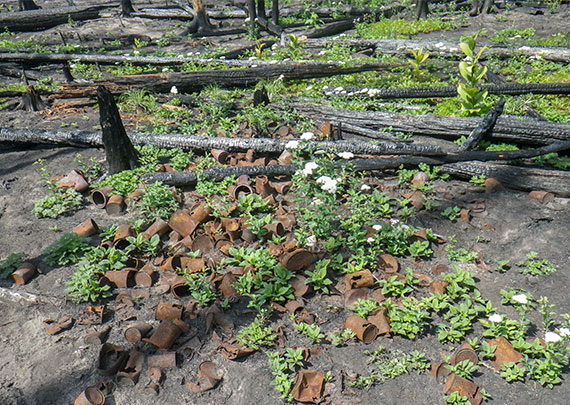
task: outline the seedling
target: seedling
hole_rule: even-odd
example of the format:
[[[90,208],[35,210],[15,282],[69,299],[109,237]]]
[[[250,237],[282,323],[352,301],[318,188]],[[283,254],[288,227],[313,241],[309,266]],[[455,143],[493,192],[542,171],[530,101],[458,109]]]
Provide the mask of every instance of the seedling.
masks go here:
[[[74,233],[66,233],[61,236],[59,240],[53,243],[45,249],[44,254],[46,256],[44,260],[49,266],[63,266],[72,263],[77,263],[84,255],[89,248],[89,238],[82,237]]]
[[[272,346],[276,336],[273,334],[273,330],[269,327],[264,326],[266,320],[264,316],[258,315],[249,326],[241,328],[237,334],[237,341],[241,344],[256,350],[259,350],[261,346]]]
[[[463,360],[452,366],[450,365],[444,365],[452,373],[454,373],[461,377],[471,380],[473,379],[473,374],[478,371],[478,366],[470,361],[471,360],[465,359],[467,360]]]
[[[364,319],[365,319],[377,309],[378,305],[377,301],[369,299],[359,299],[354,302],[355,303],[348,308],[355,312],[359,316]]]
[[[323,293],[328,294],[329,292],[328,286],[332,284],[332,280],[327,277],[327,269],[330,263],[330,259],[324,259],[316,262],[314,271],[304,271],[308,278],[305,280],[305,284],[311,284],[315,291],[321,290]]]
[[[13,253],[4,259],[0,260],[0,278],[6,278],[10,276],[16,269],[22,265],[26,258],[26,254],[22,253]]]
[[[523,274],[535,276],[546,275],[553,273],[557,271],[557,267],[552,264],[549,260],[545,259],[540,259],[537,252],[532,251],[527,254],[527,260],[516,265],[519,267],[519,272]]]
[[[441,212],[441,215],[447,218],[451,221],[455,220],[456,219],[460,216],[460,211],[461,211],[460,207],[456,206],[452,206],[454,207],[449,207],[445,209],[445,210]]]
[[[524,382],[525,378],[526,368],[519,366],[513,362],[503,362],[501,369],[500,376],[510,383],[512,382],[519,381]]]
[[[487,71],[487,67],[478,65],[478,62],[487,47],[480,48],[479,52],[475,53],[476,41],[481,32],[481,30],[474,36],[467,36],[464,42],[460,42],[459,46],[467,58],[459,63],[459,71],[466,83],[459,83],[457,90],[462,109],[469,115],[475,115],[480,114],[485,106],[485,101],[489,91],[482,91],[477,87]]]
[[[326,336],[321,332],[321,328],[315,324],[309,324],[302,322],[297,324],[293,324],[294,328],[300,333],[304,335],[313,343],[319,343]]]

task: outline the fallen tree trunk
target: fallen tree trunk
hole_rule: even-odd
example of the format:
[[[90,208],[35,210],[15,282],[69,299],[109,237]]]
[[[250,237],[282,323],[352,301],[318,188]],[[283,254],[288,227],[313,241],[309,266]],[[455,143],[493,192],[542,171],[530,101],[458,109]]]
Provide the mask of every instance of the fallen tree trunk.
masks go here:
[[[275,140],[266,138],[221,138],[163,134],[141,135],[130,135],[131,140],[134,144],[143,145],[149,144],[165,148],[173,148],[177,147],[186,150],[199,150],[208,151],[212,149],[221,149],[229,152],[253,150],[260,153],[279,153],[286,149],[288,141]],[[383,142],[373,143],[357,141],[324,141],[322,142],[301,142],[294,148],[303,151],[324,150],[334,152],[351,152],[355,154],[371,155],[396,154],[406,154],[428,156],[436,156],[445,154],[438,145],[411,144],[391,142]],[[101,146],[102,142],[100,134],[92,132],[80,131],[48,131],[2,128],[0,128],[0,141],[28,143],[48,143],[65,144],[77,146]]]
[[[423,87],[384,89],[366,88],[339,88],[325,93],[326,95],[337,94],[342,94],[343,97],[360,97],[365,96],[375,99],[423,98],[430,98],[453,97],[457,96],[457,86],[438,86],[434,87]],[[566,95],[570,94],[570,83],[504,83],[478,86],[479,89],[488,91],[489,94],[518,96],[531,93],[536,94]]]
[[[491,134],[498,118],[502,114],[505,103],[504,99],[500,99],[494,106],[491,110],[484,118],[480,124],[472,131],[463,144],[459,147],[459,151],[473,150],[483,139]]]
[[[473,176],[483,176],[495,178],[505,186],[509,188],[526,191],[535,191],[533,190],[547,191],[560,196],[570,197],[570,171],[551,170],[536,168],[487,163],[473,162],[462,162],[458,163],[446,164],[441,166],[442,171],[461,178],[470,178]]]
[[[491,165],[474,162],[464,163],[473,160],[487,161],[492,160],[510,160],[525,157],[533,157],[570,148],[570,140],[537,149],[521,151],[497,152],[474,152],[452,153],[442,157],[420,157],[412,156],[392,158],[370,159],[357,159],[349,162],[357,170],[378,170],[398,168],[402,165],[409,166],[416,166],[420,163],[427,163],[433,165],[443,165],[446,171],[464,175],[468,173],[470,178],[479,167],[475,174],[498,178],[502,183],[508,186],[514,185],[526,189],[542,189],[546,187],[555,188],[554,184],[561,189],[552,192],[563,193],[570,193],[569,181],[565,185],[559,181],[541,184],[535,181],[527,185],[518,171],[510,171],[510,177],[504,174],[502,179],[490,174],[495,174],[492,169],[498,167],[506,169],[506,165]],[[143,176],[142,180],[148,183],[159,181],[172,186],[183,187],[195,185],[199,177],[210,180],[220,180],[232,175],[239,176],[245,174],[251,176],[264,175],[268,176],[291,175],[301,168],[298,164],[284,165],[257,166],[243,167],[234,167],[219,169],[212,169],[200,172],[191,171],[150,173]],[[570,179],[570,173],[553,171],[557,173],[556,178]],[[342,161],[337,163],[340,167],[347,164],[347,162]],[[542,170],[543,177],[550,171]],[[448,162],[459,162],[454,164],[444,164]],[[527,169],[539,171],[543,169]]]
[[[2,12],[0,15],[0,31],[8,30],[13,32],[22,31],[37,31],[67,23],[71,19],[74,21],[80,21],[90,19],[98,18],[101,10],[112,6],[108,3],[107,5],[85,6],[63,7],[17,12]]]
[[[448,57],[458,59],[462,59],[464,55],[457,43],[444,41],[408,40],[398,39],[311,39],[305,42],[305,47],[310,48],[321,48],[326,45],[330,45],[335,43],[358,48],[372,49],[379,54],[386,54],[409,53],[411,48],[416,51],[423,47],[423,52],[428,52],[434,56]],[[570,63],[570,49],[563,47],[536,47],[524,46],[513,48],[491,46],[482,54],[481,59],[483,60],[492,56],[503,59],[518,55],[523,55],[529,57],[539,57],[547,60],[566,63]]]
[[[252,67],[245,69],[207,70],[200,71],[134,75],[114,78],[112,82],[108,81],[96,82],[102,84],[111,89],[113,86],[126,88],[145,88],[157,92],[169,92],[174,85],[179,91],[186,92],[198,91],[209,85],[214,84],[224,87],[244,87],[254,85],[261,80],[276,79],[280,77],[286,80],[295,80],[324,77],[385,69],[391,66],[374,62],[345,68],[335,64],[323,63],[298,63],[285,65],[269,65]],[[73,84],[65,87],[75,87],[80,88],[86,86],[81,84]]]
[[[346,123],[367,128],[375,129],[391,127],[393,131],[455,139],[464,136],[468,136],[474,128],[478,126],[481,118],[469,117],[453,117],[433,115],[415,115],[387,112],[355,111],[312,104],[288,104],[287,108],[294,108],[299,112],[313,118],[318,122],[328,121]],[[543,145],[570,139],[570,124],[527,120],[501,116],[496,122],[491,139],[512,142]]]
[[[316,28],[310,31],[306,34],[307,38],[320,38],[338,34],[353,28],[354,26],[354,19],[349,19],[347,20],[338,21],[327,24],[322,27]]]

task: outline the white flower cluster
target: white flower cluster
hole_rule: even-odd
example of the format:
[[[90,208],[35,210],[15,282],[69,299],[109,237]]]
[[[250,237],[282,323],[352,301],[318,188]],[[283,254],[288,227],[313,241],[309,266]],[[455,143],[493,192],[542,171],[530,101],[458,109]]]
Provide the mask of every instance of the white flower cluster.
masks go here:
[[[314,235],[312,235],[308,237],[307,236],[305,245],[310,248],[315,247],[317,242],[316,236]]]
[[[178,94],[178,90],[176,86],[172,86],[170,90],[170,93],[173,94]]]
[[[295,140],[291,140],[287,142],[285,146],[285,149],[291,149],[293,150],[298,149],[299,145],[299,142]]]
[[[558,342],[562,339],[561,336],[554,332],[546,332],[545,334],[544,341],[547,343],[554,343]]]
[[[501,322],[502,320],[502,316],[498,314],[492,314],[488,319],[489,321],[494,323]]]
[[[300,137],[301,140],[308,141],[313,139],[315,135],[314,134],[313,132],[304,132]]]
[[[332,194],[336,193],[337,189],[337,184],[340,180],[340,178],[334,179],[328,176],[321,176],[316,180],[317,184],[321,184],[321,189],[328,192]]]
[[[362,186],[361,184],[360,190],[363,191],[368,191],[372,188],[368,185],[364,184]]]
[[[302,169],[302,174],[305,176],[311,175],[313,172],[318,166],[318,164],[314,162],[308,162],[305,166],[303,170]]]
[[[354,154],[352,152],[344,151],[346,152],[341,152],[337,153],[337,157],[338,156],[343,159],[348,160],[354,157]]]
[[[522,304],[526,304],[528,303],[528,299],[526,295],[524,294],[519,294],[512,296],[512,300],[518,303]]]

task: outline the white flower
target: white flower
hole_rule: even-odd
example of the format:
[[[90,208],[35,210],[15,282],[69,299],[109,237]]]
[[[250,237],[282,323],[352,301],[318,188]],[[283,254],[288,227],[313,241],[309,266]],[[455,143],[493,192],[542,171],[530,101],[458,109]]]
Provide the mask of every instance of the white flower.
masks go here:
[[[562,339],[561,336],[556,333],[552,332],[546,332],[544,338],[545,342],[550,343],[554,343],[558,342]]]
[[[565,337],[566,337],[570,336],[570,329],[568,328],[563,328],[565,327],[561,328],[560,327],[559,332],[560,336]]]
[[[310,85],[304,90],[309,91],[313,89],[313,87],[314,86]]]
[[[314,206],[318,205],[322,205],[323,203],[323,201],[319,199],[317,199],[313,200],[310,204],[310,205],[314,205]]]
[[[252,56],[248,58],[250,61],[256,60],[258,58],[256,56]]]
[[[300,137],[301,140],[306,140],[304,141],[312,140],[314,137],[314,133],[312,132],[304,132]]]
[[[361,185],[360,190],[363,191],[367,191],[371,189],[372,188],[368,185],[365,184]]]
[[[162,69],[162,72],[168,72],[169,70],[170,69],[166,67]]]
[[[306,242],[306,246],[309,247],[314,247],[316,244],[317,240],[315,235],[310,235],[312,236],[307,237]]]
[[[353,158],[354,156],[355,155],[351,152],[348,152],[347,151],[343,152],[337,153],[337,157],[338,156],[343,159],[347,160]]]
[[[278,78],[277,80],[284,80],[285,77],[282,73]]]
[[[512,300],[517,302],[521,304],[526,304],[528,303],[528,299],[526,295],[524,294],[517,294],[512,297]]]
[[[277,49],[279,45],[276,43],[274,43],[271,47],[272,50],[276,50]]]
[[[326,51],[325,50],[321,50],[318,54],[318,55],[322,55],[326,54]]]
[[[136,50],[134,50],[133,53],[135,55],[139,55],[140,53],[140,51]]]
[[[502,320],[502,316],[498,314],[493,314],[487,319],[491,322],[501,322]]]
[[[252,20],[250,19],[252,18],[248,17],[243,21],[246,23],[250,22]]]
[[[330,87],[326,85],[322,88],[322,90],[326,90]]]
[[[287,142],[285,146],[285,149],[298,149],[299,144],[298,141],[294,140],[291,140]]]
[[[178,94],[178,90],[176,86],[172,86],[170,90],[170,93],[173,94]]]
[[[307,176],[312,174],[314,169],[318,168],[318,164],[314,162],[308,162],[305,166],[302,172],[304,176]]]
[[[341,180],[339,179],[333,179],[328,176],[321,176],[316,180],[317,184],[321,184],[321,188],[323,191],[327,191],[332,194],[336,193],[337,189],[337,183]]]
[[[178,57],[176,58],[183,59],[184,57],[184,55],[180,54],[176,56]]]
[[[376,224],[372,226],[373,229],[377,231],[381,230],[382,229],[382,225],[378,224]]]
[[[376,240],[372,237],[368,237],[367,240],[367,242],[372,243]]]

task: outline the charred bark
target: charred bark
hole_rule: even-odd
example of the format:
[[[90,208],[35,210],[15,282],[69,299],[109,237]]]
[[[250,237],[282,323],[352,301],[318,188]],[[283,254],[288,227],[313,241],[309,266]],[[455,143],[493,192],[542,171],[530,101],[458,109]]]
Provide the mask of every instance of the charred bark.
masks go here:
[[[317,28],[307,33],[307,38],[318,38],[335,35],[343,32],[353,28],[354,26],[354,19],[349,19],[340,21],[339,21],[324,25],[323,27]]]
[[[33,0],[18,0],[19,10],[20,11],[36,10],[41,9]]]
[[[415,115],[386,112],[361,112],[311,104],[289,104],[287,108],[292,108],[313,118],[318,122],[326,121],[346,123],[366,128],[376,129],[391,127],[393,131],[438,137],[450,139],[456,139],[461,136],[468,136],[479,123],[480,118],[469,118],[428,115]],[[570,139],[570,124],[566,123],[540,122],[529,120],[522,120],[511,117],[498,117],[491,139],[526,144],[548,144],[559,141]]]
[[[479,5],[480,1],[478,0],[473,0],[473,7],[469,14],[472,16],[476,16],[480,14],[482,15],[486,15],[490,11],[494,4],[494,0],[484,0],[483,4],[481,6]]]
[[[197,91],[211,84],[216,84],[222,87],[242,87],[254,85],[261,80],[276,79],[283,75],[283,80],[294,80],[324,77],[370,71],[379,71],[389,66],[376,63],[363,64],[346,68],[335,64],[321,63],[299,63],[286,65],[268,65],[245,69],[209,70],[192,72],[172,73],[148,74],[118,77],[113,80],[112,84],[119,86],[150,89],[156,92],[169,92],[173,85],[180,91],[187,92]]]
[[[485,176],[489,178],[495,178],[501,182],[504,186],[514,189],[526,191],[531,191],[536,190],[547,191],[557,195],[566,197],[570,196],[570,172],[566,171],[504,165],[500,164],[473,162],[446,164],[441,166],[441,171],[463,178],[470,178],[473,176]]]
[[[68,23],[69,19],[76,21],[98,18],[101,10],[110,6],[107,5],[98,5],[96,6],[89,6],[67,7],[48,9],[41,9],[22,12],[2,12],[0,15],[0,29],[14,32],[21,31],[37,31]]]
[[[400,54],[409,52],[410,49],[417,50],[421,48],[435,56],[452,58],[457,60],[463,58],[464,55],[457,43],[446,41],[413,40],[395,39],[372,39],[368,40],[364,39],[335,39],[334,43],[364,49],[373,48],[378,54]],[[481,60],[484,60],[492,56],[501,59],[507,59],[517,55],[521,55],[531,57],[540,57],[547,60],[566,63],[570,63],[570,49],[562,47],[534,47],[522,46],[518,48],[510,48],[498,46],[490,46],[482,55]],[[310,48],[320,48],[333,42],[329,39],[311,39],[305,43],[305,47]]]
[[[134,144],[143,145],[153,145],[165,148],[180,148],[184,150],[195,150],[208,151],[212,149],[219,149],[231,152],[243,152],[251,149],[259,153],[280,153],[287,148],[287,141],[276,140],[265,138],[221,138],[158,134],[149,135],[132,135],[131,140]],[[333,152],[351,152],[355,154],[370,155],[399,154],[405,154],[425,156],[440,156],[445,154],[438,145],[410,144],[394,142],[379,142],[375,143],[354,141],[323,141],[321,142],[304,142],[298,145],[299,150],[305,152],[311,152],[315,150],[323,150]],[[76,146],[99,146],[103,144],[101,136],[96,133],[80,131],[56,131],[22,130],[3,127],[0,131],[0,141],[27,143],[49,143],[68,144]]]
[[[342,97],[361,96],[378,99],[432,98],[453,97],[457,96],[457,86],[435,86],[433,87],[396,88],[392,89],[375,89],[349,88],[342,88]],[[566,95],[570,94],[570,83],[506,83],[502,84],[497,84],[478,86],[479,90],[486,91],[490,94],[501,95],[522,95],[531,93],[538,94],[549,94]],[[336,94],[333,90],[332,94]]]
[[[492,109],[485,117],[482,121],[480,125],[475,128],[467,138],[463,144],[459,147],[459,151],[466,151],[474,149],[478,145],[481,140],[487,136],[492,133],[494,127],[499,116],[502,114],[505,103],[504,99],[500,99],[495,105]]]
[[[194,17],[186,33],[187,34],[204,34],[209,33],[214,31],[214,26],[210,22],[204,6],[203,0],[192,0],[193,5]]]
[[[428,0],[416,0],[416,19],[418,20],[422,19],[426,19],[429,12],[428,4]]]
[[[121,8],[121,12],[123,16],[129,17],[132,15],[131,14],[135,12],[135,9],[133,8],[131,0],[120,0]]]
[[[107,162],[109,167],[108,174],[110,175],[118,173],[124,170],[130,170],[138,167],[138,155],[127,134],[122,123],[118,110],[112,95],[104,86],[100,86],[97,91],[97,95],[100,114],[100,122],[102,129],[102,141],[105,149]]]

